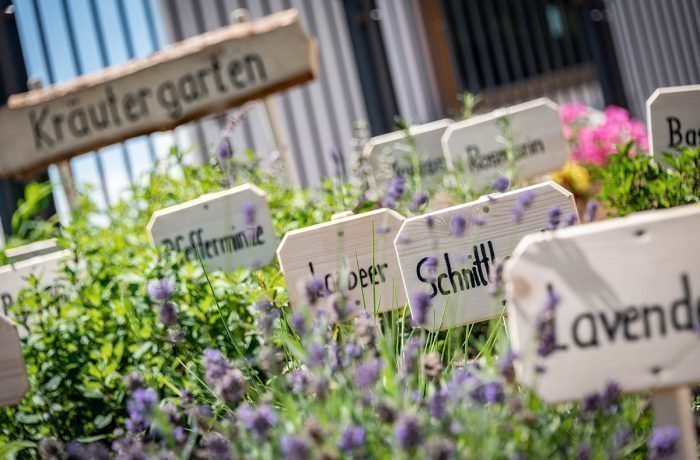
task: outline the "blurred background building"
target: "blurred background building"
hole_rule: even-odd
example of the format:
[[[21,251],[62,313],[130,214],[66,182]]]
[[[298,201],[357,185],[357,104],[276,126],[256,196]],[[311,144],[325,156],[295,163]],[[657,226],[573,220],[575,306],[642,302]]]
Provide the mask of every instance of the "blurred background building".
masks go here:
[[[480,94],[482,111],[546,95],[560,103],[577,100],[599,108],[611,103],[630,108],[634,116],[644,118],[644,102],[656,87],[700,82],[700,6],[698,0],[345,0],[0,0],[0,103],[10,94],[26,90],[27,76],[46,86],[68,81],[78,75],[149,54],[176,41],[229,24],[232,10],[245,7],[253,19],[284,9],[297,8],[309,33],[319,39],[321,56],[318,80],[274,96],[273,103],[281,117],[284,137],[305,185],[313,185],[334,172],[330,151],[336,149],[349,166],[353,125],[357,120],[367,120],[372,136],[393,130],[396,114],[415,124],[459,114],[458,95],[465,91]],[[137,138],[71,159],[71,167],[77,186],[92,185],[95,201],[102,206],[117,201],[124,189],[152,166],[174,144],[193,151],[192,162],[206,159],[220,138],[226,113],[165,132]],[[236,152],[248,148],[267,158],[274,149],[270,127],[261,103],[252,103],[230,140]],[[0,215],[5,227],[21,184],[0,183]],[[66,215],[67,206],[57,171],[50,169],[58,211]]]

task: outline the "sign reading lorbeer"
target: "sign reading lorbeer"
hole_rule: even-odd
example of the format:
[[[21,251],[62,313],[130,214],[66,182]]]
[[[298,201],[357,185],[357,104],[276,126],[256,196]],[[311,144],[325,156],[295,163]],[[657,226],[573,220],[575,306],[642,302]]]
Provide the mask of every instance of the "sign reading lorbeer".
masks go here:
[[[602,390],[609,381],[614,381],[626,392],[655,390],[700,382],[700,338],[697,333],[700,320],[700,242],[696,231],[700,228],[700,206],[694,205],[669,210],[645,212],[628,217],[562,230],[554,234],[536,234],[525,237],[516,249],[506,268],[509,333],[513,350],[520,356],[516,370],[519,381],[532,387],[544,399],[551,402],[574,400]]]
[[[0,407],[2,407],[19,403],[29,387],[29,384],[17,330],[13,324],[4,316],[0,313]]]
[[[50,287],[58,276],[60,263],[71,253],[67,250],[60,251],[35,257],[12,264],[0,267],[0,310],[0,314],[8,315],[10,306],[16,302],[18,294],[22,288],[26,286],[27,279],[32,275],[39,279],[41,287]]]
[[[647,101],[647,119],[649,135],[649,144],[654,155],[660,160],[663,152],[671,153],[676,149],[682,147],[700,147],[700,90],[700,85],[658,88]]]
[[[385,164],[390,170],[390,177],[413,175],[417,164],[421,177],[426,179],[441,178],[445,170],[445,160],[442,150],[441,139],[444,132],[452,120],[444,119],[425,124],[409,127],[410,140],[404,131],[398,131],[373,137],[369,140],[364,149],[363,154],[369,160],[375,171]]]
[[[529,233],[542,231],[549,225],[550,215],[555,209],[559,212],[561,224],[572,215],[574,223],[579,221],[572,194],[553,182],[547,182],[505,193],[491,195],[469,203],[406,219],[395,241],[403,281],[408,295],[413,318],[424,318],[423,326],[432,331],[442,330],[487,319],[499,315],[504,307],[495,301],[490,290],[496,266],[509,256],[522,237]],[[429,296],[429,305],[416,305],[419,292]],[[419,311],[428,306],[427,312]]]
[[[313,279],[321,284],[319,306],[329,309],[338,296],[334,295],[342,292],[346,303],[357,309],[365,309],[373,314],[375,305],[379,313],[406,305],[406,299],[401,283],[393,241],[404,219],[401,215],[390,209],[380,209],[371,212],[339,218],[326,223],[288,232],[284,237],[277,251],[278,259],[285,278],[292,306],[299,307],[310,304],[306,294],[307,284]]]
[[[122,66],[109,68],[74,80],[69,83],[10,97],[9,108],[0,110],[0,175],[5,176],[21,174],[96,148],[139,135],[172,128],[187,121],[220,111],[312,79],[316,73],[317,47],[300,26],[297,11],[290,10],[271,15],[256,21],[228,26],[185,40],[145,58],[133,60]]]
[[[182,252],[188,260],[196,261],[200,259],[207,269],[214,270],[234,271],[241,267],[259,268],[270,263],[274,256],[277,242],[268,204],[262,191],[251,184],[245,184],[228,190],[204,195],[199,198],[155,212],[148,225],[148,231],[152,244],[165,250]]]
[[[569,149],[562,130],[562,124],[558,111],[558,106],[549,99],[541,98],[455,123],[448,127],[442,139],[443,150],[448,167],[463,169],[471,180],[473,187],[480,188],[487,186],[496,178],[503,175],[509,169],[511,160],[514,164],[516,176],[520,178],[532,178],[559,169],[569,156]]]

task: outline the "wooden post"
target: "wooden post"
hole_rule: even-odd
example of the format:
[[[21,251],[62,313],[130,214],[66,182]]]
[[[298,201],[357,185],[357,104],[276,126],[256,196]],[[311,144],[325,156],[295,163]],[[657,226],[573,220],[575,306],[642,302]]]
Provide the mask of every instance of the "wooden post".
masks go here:
[[[272,96],[262,98],[265,116],[265,120],[271,133],[276,150],[275,155],[281,157],[286,166],[291,181],[296,189],[301,187],[297,166],[291,157],[289,150],[283,131],[280,116]],[[248,10],[244,8],[234,9],[231,15],[231,23],[244,23],[250,21],[250,14]]]
[[[654,413],[654,423],[655,427],[659,427],[671,425],[679,429],[680,435],[675,454],[672,459],[676,460],[697,458],[697,445],[695,427],[693,416],[690,405],[692,400],[690,387],[686,386],[679,386],[673,388],[655,391],[652,398],[652,405]]]
[[[60,179],[64,189],[69,207],[71,211],[75,209],[77,197],[77,193],[74,180],[70,164],[70,160],[64,160],[57,163]],[[27,86],[30,91],[43,89],[43,84],[41,80],[37,78],[30,78],[27,82]]]

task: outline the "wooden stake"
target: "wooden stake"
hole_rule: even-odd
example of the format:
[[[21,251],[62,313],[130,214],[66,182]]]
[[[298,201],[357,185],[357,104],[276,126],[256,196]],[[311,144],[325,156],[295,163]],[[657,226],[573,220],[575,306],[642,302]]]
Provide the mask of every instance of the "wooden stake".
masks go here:
[[[668,389],[655,391],[652,400],[652,405],[654,413],[654,427],[660,427],[670,425],[674,426],[679,429],[680,435],[675,454],[672,458],[674,460],[690,460],[698,458],[695,423],[690,405],[692,400],[690,386],[680,386]]]

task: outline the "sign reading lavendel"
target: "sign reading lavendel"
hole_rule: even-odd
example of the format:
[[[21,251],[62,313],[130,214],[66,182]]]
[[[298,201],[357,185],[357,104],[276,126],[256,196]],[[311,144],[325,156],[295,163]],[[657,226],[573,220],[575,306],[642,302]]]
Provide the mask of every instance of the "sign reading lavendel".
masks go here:
[[[552,402],[574,400],[602,390],[608,381],[614,380],[626,393],[700,383],[700,340],[697,333],[700,320],[700,242],[696,234],[700,224],[700,206],[694,205],[669,210],[651,211],[623,218],[562,230],[552,234],[530,234],[519,244],[506,268],[507,292],[511,302],[508,309],[509,332],[512,348],[520,357],[516,372],[520,381],[534,388],[543,399]]]
[[[81,77],[67,83],[10,97],[7,108],[0,109],[0,143],[2,147],[0,158],[0,176],[19,175],[96,148],[150,132],[170,129],[187,121],[230,108],[313,79],[316,72],[317,47],[302,28],[296,11],[290,10],[271,15],[255,21],[223,27],[185,40],[147,57]]]
[[[245,184],[225,191],[204,195],[199,198],[155,212],[147,227],[151,242],[156,246],[168,251],[183,252],[187,259],[194,261],[201,259],[205,267],[210,270],[234,271],[240,267],[259,268],[271,262],[274,256],[277,242],[268,204],[263,191],[250,184]]]
[[[440,179],[446,169],[441,140],[443,134],[452,120],[444,119],[425,124],[409,127],[410,140],[404,131],[397,131],[373,137],[369,140],[364,149],[363,154],[370,162],[375,171],[386,161],[391,170],[391,176],[409,176],[414,174],[415,164],[417,159],[420,176],[427,180]]]
[[[562,223],[572,215],[574,224],[579,222],[573,195],[552,181],[500,194],[496,194],[465,204],[406,219],[395,241],[403,282],[407,291],[413,318],[431,331],[442,330],[491,318],[503,312],[503,305],[495,302],[490,290],[496,266],[509,256],[522,237],[530,233],[542,231],[549,225],[551,209],[558,209]],[[424,305],[418,305],[416,299],[422,295]]]
[[[484,115],[475,116],[464,121],[454,123],[448,127],[442,139],[444,154],[449,168],[463,168],[472,182],[472,186],[478,189],[488,186],[493,180],[507,172],[512,159],[516,176],[520,178],[533,178],[558,169],[564,164],[569,155],[568,145],[563,135],[562,124],[556,104],[548,99],[542,98],[510,107],[500,109]],[[512,142],[512,158],[509,158],[508,143]]]
[[[700,90],[700,85],[691,85],[662,88],[658,88],[647,101],[647,117],[650,145],[652,152],[658,160],[662,160],[661,154],[665,152],[673,153],[675,149],[682,147],[700,147]]]
[[[372,314],[376,304],[378,312],[384,312],[406,305],[405,292],[401,284],[393,241],[404,218],[394,210],[380,209],[371,212],[339,218],[328,222],[289,232],[285,235],[277,251],[278,259],[285,278],[292,307],[299,307],[310,304],[306,291],[307,284],[314,278],[321,284],[319,306],[330,309],[340,290],[349,306],[359,309],[366,309]]]

